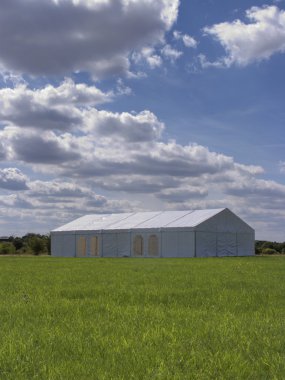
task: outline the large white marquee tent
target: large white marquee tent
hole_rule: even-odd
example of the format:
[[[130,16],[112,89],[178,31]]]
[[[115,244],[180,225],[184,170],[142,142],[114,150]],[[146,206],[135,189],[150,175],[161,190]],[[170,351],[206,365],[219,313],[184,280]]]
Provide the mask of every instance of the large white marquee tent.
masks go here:
[[[53,256],[74,257],[186,257],[231,256],[246,256],[254,254],[254,244],[255,234],[252,228],[227,208],[223,209],[174,211],[146,212],[86,215],[51,232],[51,250]]]

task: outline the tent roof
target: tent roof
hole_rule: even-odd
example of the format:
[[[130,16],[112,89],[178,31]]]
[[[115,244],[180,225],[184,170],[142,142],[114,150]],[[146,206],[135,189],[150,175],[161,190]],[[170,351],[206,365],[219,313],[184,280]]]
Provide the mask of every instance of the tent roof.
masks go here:
[[[162,228],[171,228],[194,227],[224,210],[226,210],[222,208],[220,209],[196,210],[174,211],[142,212],[110,214],[98,214],[86,215],[56,229],[52,232],[69,231],[74,231],[81,230],[79,231],[106,230],[120,230],[139,229]]]

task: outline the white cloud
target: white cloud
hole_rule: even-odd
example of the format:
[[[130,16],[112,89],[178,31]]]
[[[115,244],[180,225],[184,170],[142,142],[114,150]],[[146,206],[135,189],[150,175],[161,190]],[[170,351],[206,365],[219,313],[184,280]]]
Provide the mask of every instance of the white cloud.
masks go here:
[[[155,46],[163,41],[165,32],[169,30],[177,19],[179,0],[159,0],[155,1],[145,0],[59,0],[55,1],[49,0],[14,0],[1,3],[0,25],[0,66],[3,72],[18,74],[47,75],[51,74],[66,75],[76,71],[89,71],[96,78],[112,75],[127,74],[130,68],[129,57],[134,50],[138,51],[145,46]]]
[[[214,37],[219,41],[228,55],[211,64],[221,66],[228,67],[234,64],[241,66],[245,66],[256,61],[268,59],[275,53],[283,53],[285,50],[285,11],[280,9],[276,6],[266,6],[262,7],[253,7],[246,11],[246,17],[251,22],[245,23],[240,20],[236,20],[232,22],[223,22],[203,29],[205,33]]]
[[[4,88],[0,89],[0,120],[6,124],[41,129],[68,130],[81,125],[83,116],[80,108],[93,106],[102,103],[110,102],[114,96],[113,92],[104,93],[95,86],[88,86],[85,84],[75,84],[71,79],[66,79],[62,84],[57,87],[49,85],[41,89],[32,90],[25,85],[20,85],[14,88]]]
[[[56,165],[63,162],[68,162],[80,159],[80,148],[78,140],[80,140],[67,133],[58,136],[54,132],[48,131],[40,134],[36,132],[26,131],[16,127],[9,127],[0,132],[1,139],[5,142],[6,148],[8,151],[8,158],[10,161],[14,161],[47,165]]]
[[[134,53],[132,57],[134,61],[134,62],[139,63],[139,62],[144,61],[148,64],[151,69],[154,69],[161,66],[163,62],[161,56],[157,54],[154,48],[147,46],[149,47],[144,47],[140,52]]]
[[[137,114],[133,114],[125,112],[121,113],[114,113],[102,110],[100,111],[94,109],[88,113],[86,117],[87,131],[95,131],[98,136],[112,139],[116,138],[120,140],[124,140],[130,142],[142,142],[155,140],[160,137],[165,125],[158,120],[154,114],[146,110]]]
[[[112,100],[115,95],[129,94],[130,89],[124,86],[122,81],[118,81],[116,93],[103,93],[95,87],[82,84],[76,84],[70,80],[66,80],[60,86],[56,87],[49,85],[42,89],[32,90],[24,86],[19,86],[13,89],[9,88],[0,89],[0,121],[8,126],[3,133],[3,138],[8,136],[18,147],[22,152],[31,148],[30,143],[34,146],[38,144],[40,149],[44,148],[42,143],[55,144],[55,138],[58,148],[62,143],[62,138],[57,137],[65,131],[82,132],[92,133],[95,138],[123,139],[130,142],[149,141],[159,138],[164,128],[164,124],[158,120],[154,114],[147,110],[137,113],[113,113],[108,111],[95,109],[94,105]],[[20,143],[21,139],[25,142],[26,147]],[[50,153],[55,151],[50,147]],[[5,154],[3,146],[3,159]],[[26,131],[32,128],[31,132]],[[43,131],[39,135],[39,130]]]
[[[279,164],[280,171],[281,173],[285,173],[285,162],[283,161],[282,160]]]
[[[280,184],[275,181],[252,178],[252,179],[248,180],[245,182],[240,182],[231,184],[227,189],[227,193],[236,196],[256,197],[260,196],[264,197],[269,198],[273,201],[273,197],[281,197],[285,199],[285,185]]]
[[[208,189],[202,186],[192,186],[188,184],[183,184],[183,186],[174,188],[164,189],[157,193],[156,196],[160,199],[166,201],[171,204],[171,203],[175,203],[175,204],[179,203],[184,202],[190,199],[196,199],[203,198],[207,197],[208,193]]]
[[[28,180],[27,176],[22,173],[19,169],[15,168],[3,168],[5,169],[0,169],[0,188],[8,190],[19,191],[28,189],[28,185],[27,184]]]
[[[198,43],[197,42],[193,37],[187,34],[183,34],[179,31],[175,30],[173,33],[174,39],[180,41],[182,41],[186,47],[191,48],[196,48]]]
[[[170,61],[174,63],[175,61],[181,57],[183,53],[182,52],[177,50],[173,48],[168,44],[166,44],[161,50],[162,55],[166,58],[170,60]]]

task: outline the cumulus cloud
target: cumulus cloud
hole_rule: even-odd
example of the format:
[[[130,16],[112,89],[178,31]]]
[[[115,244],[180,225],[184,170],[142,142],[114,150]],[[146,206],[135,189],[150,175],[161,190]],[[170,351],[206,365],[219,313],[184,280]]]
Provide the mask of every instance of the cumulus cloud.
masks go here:
[[[91,131],[95,131],[98,136],[102,137],[122,139],[129,142],[142,142],[155,140],[160,137],[165,125],[158,120],[154,114],[147,110],[137,114],[133,114],[125,112],[121,113],[114,113],[106,111],[99,111],[94,109],[88,113],[86,120],[87,130]]]
[[[115,92],[104,93],[93,86],[88,86],[84,84],[76,84],[67,78],[60,86],[56,87],[49,85],[41,89],[32,90],[24,86],[19,86],[13,89],[9,88],[0,89],[0,120],[12,129],[6,129],[6,135],[10,133],[18,136],[23,132],[23,139],[28,145],[37,138],[42,149],[42,141],[47,139],[49,131],[53,131],[53,136],[69,131],[75,132],[84,131],[89,133],[98,138],[121,139],[131,142],[150,141],[159,138],[164,128],[164,124],[151,112],[147,110],[137,113],[131,112],[115,113],[95,108],[98,103],[111,101],[118,94],[129,94],[129,89],[119,81]],[[4,147],[0,151],[0,159],[2,150],[4,159]],[[32,129],[33,132],[27,133],[27,129]],[[36,136],[41,129],[41,136]],[[23,147],[18,146],[22,152]]]
[[[45,181],[37,180],[30,183],[30,190],[29,194],[34,197],[47,198],[54,197],[62,199],[63,198],[82,198],[87,196],[85,195],[91,192],[84,187],[74,183],[69,182],[49,181]]]
[[[173,33],[173,35],[174,39],[178,41],[182,41],[185,46],[189,48],[196,48],[198,43],[197,42],[193,37],[187,34],[183,34],[179,31],[175,30]]]
[[[27,176],[22,173],[19,169],[15,168],[6,168],[4,169],[0,169],[0,188],[15,191],[25,190],[29,189],[27,184],[28,180]]]
[[[207,188],[197,186],[193,186],[185,184],[183,187],[164,189],[155,195],[160,199],[161,199],[170,203],[179,203],[191,200],[191,199],[204,198],[208,195],[208,191]]]
[[[132,58],[134,62],[138,63],[142,61],[145,61],[151,69],[154,69],[161,66],[163,62],[162,58],[161,57],[156,51],[153,47],[146,47],[142,48],[140,52],[137,52],[132,55]]]
[[[199,177],[205,174],[214,174],[233,167],[234,163],[232,158],[224,155],[211,152],[205,147],[197,145],[182,146],[174,142],[165,143],[157,141],[153,141],[146,144],[115,143],[111,144],[107,142],[98,144],[94,146],[90,145],[90,150],[85,149],[85,153],[81,160],[76,160],[67,167],[61,167],[62,172],[65,176],[74,177],[90,178],[95,177],[105,177],[111,175],[118,175],[122,176],[129,175],[152,176],[155,181],[162,176],[172,176],[175,178],[192,177],[190,178]]]
[[[25,209],[29,210],[34,208],[34,203],[29,200],[22,194],[11,194],[9,195],[0,195],[0,203],[2,210],[6,208],[6,210],[8,210],[12,208],[15,209]],[[14,214],[19,215],[19,211]]]
[[[136,193],[145,194],[155,194],[162,190],[166,188],[174,188],[179,185],[180,181],[172,176],[162,176],[164,175],[154,177],[149,175],[132,174],[126,175],[120,175],[115,174],[104,177],[92,179],[92,183],[101,188],[108,191],[117,192],[126,192],[130,194]]]
[[[75,84],[71,79],[67,79],[57,87],[49,85],[41,89],[32,90],[25,85],[20,85],[13,88],[4,88],[0,89],[0,119],[4,123],[40,129],[68,130],[79,126],[82,122],[82,116],[81,107],[88,107],[111,101],[113,97],[113,93],[104,93],[95,86],[89,86],[85,84]]]
[[[1,133],[3,137],[9,145],[10,153],[10,159],[27,163],[31,163],[49,165],[54,165],[65,162],[77,160],[81,157],[78,151],[78,146],[71,135],[67,134],[59,136],[56,135],[52,132],[46,132],[40,135],[36,133],[25,133],[16,128],[12,130],[8,129]]]
[[[227,189],[227,193],[231,195],[240,196],[254,197],[259,196],[272,198],[273,197],[280,197],[285,198],[285,185],[276,182],[271,180],[267,180],[252,178],[251,180],[241,183],[234,183]]]
[[[245,66],[256,61],[268,59],[275,53],[283,53],[285,50],[285,11],[280,9],[276,6],[266,6],[262,7],[253,7],[246,11],[246,16],[250,23],[245,23],[239,19],[232,22],[225,22],[217,24],[204,28],[205,34],[212,36],[219,41],[226,51],[227,55],[215,62],[209,62],[204,59],[202,63],[207,67],[212,65],[220,67],[228,67],[234,64],[241,66]]]
[[[95,77],[99,77],[112,74],[126,73],[129,69],[129,54],[147,45],[154,45],[161,42],[166,31],[170,29],[177,18],[179,0],[158,0],[154,2],[147,0],[111,0],[107,1],[89,0],[60,0],[56,1],[48,0],[28,0],[12,0],[1,3],[0,26],[0,65],[2,69],[18,73],[24,73],[36,75],[63,74],[74,72],[79,70],[92,72]]]
[[[166,44],[161,50],[162,55],[167,59],[171,61],[173,63],[183,55],[182,51],[177,51],[179,50],[175,49],[168,44]]]
[[[105,178],[112,175],[121,176],[129,176],[134,175],[152,177],[156,180],[162,177],[184,178],[199,178],[204,175],[216,176],[231,172],[243,175],[255,175],[261,173],[263,168],[236,164],[231,157],[211,151],[207,148],[197,144],[183,145],[179,144],[174,141],[165,141],[161,140],[164,125],[152,112],[145,111],[138,114],[126,113],[114,113],[92,109],[87,111],[85,130],[83,128],[80,134],[61,133],[57,134],[51,131],[46,131],[40,134],[36,132],[26,131],[18,127],[6,127],[0,134],[1,139],[9,153],[9,159],[35,165],[41,170],[47,168],[67,177],[78,178]]]

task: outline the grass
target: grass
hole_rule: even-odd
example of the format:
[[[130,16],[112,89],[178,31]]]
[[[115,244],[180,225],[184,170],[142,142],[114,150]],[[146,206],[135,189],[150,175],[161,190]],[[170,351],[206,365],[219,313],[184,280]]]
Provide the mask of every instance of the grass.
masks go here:
[[[40,257],[0,257],[0,379],[69,379],[107,379],[161,379],[165,380],[198,379],[285,379],[285,257],[264,257],[209,259],[71,259]]]

